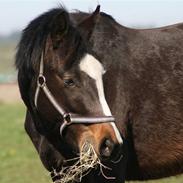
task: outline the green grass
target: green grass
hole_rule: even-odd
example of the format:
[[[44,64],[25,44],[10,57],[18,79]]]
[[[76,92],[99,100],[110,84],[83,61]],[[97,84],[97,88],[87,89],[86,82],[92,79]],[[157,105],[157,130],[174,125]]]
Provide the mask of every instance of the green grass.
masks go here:
[[[33,146],[27,135],[25,133],[23,125],[24,118],[25,114],[25,110],[23,106],[19,104],[15,105],[9,104],[10,105],[4,104],[0,104],[0,183],[13,183],[11,182],[19,183],[46,183],[51,182],[49,178],[48,173],[43,167]]]
[[[44,168],[41,163],[33,145],[24,130],[23,124],[25,113],[25,108],[20,104],[0,104],[0,183],[50,183],[51,181],[48,175],[48,173]],[[183,183],[183,176],[178,177],[173,177],[165,179],[154,181],[148,181],[148,183]],[[128,182],[131,183],[133,182]]]

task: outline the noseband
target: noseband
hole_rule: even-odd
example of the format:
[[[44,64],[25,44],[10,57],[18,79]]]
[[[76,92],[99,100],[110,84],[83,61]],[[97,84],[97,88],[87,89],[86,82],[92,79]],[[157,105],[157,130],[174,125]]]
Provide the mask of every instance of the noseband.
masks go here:
[[[62,137],[63,132],[66,127],[71,125],[74,124],[94,124],[101,123],[114,122],[115,120],[116,119],[112,116],[108,116],[92,117],[88,117],[74,116],[70,113],[65,111],[63,107],[60,105],[52,94],[47,86],[46,81],[46,79],[43,72],[44,72],[43,54],[42,53],[41,58],[39,72],[39,74],[37,80],[37,85],[35,94],[34,99],[34,103],[37,109],[37,104],[40,91],[41,90],[43,91],[47,98],[54,107],[59,113],[63,119],[63,122],[60,127],[60,133]]]

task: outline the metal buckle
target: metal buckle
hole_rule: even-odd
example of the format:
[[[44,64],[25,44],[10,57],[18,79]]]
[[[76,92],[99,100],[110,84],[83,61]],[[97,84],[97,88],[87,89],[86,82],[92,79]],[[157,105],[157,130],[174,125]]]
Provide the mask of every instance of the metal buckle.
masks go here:
[[[37,82],[38,86],[42,88],[46,85],[46,79],[41,73],[38,77]]]

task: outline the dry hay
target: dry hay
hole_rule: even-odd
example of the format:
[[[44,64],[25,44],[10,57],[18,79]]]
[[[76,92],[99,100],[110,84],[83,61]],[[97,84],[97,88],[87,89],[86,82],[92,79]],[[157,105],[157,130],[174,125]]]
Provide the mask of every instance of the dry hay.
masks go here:
[[[84,143],[83,147],[82,145],[81,151],[79,157],[72,159],[66,160],[66,164],[68,162],[75,161],[75,163],[73,165],[69,166],[63,166],[61,171],[60,172],[56,172],[56,170],[53,170],[54,175],[55,176],[51,178],[58,177],[58,176],[60,177],[59,180],[56,180],[55,183],[63,183],[80,182],[85,175],[89,174],[92,169],[96,169],[99,165],[101,174],[107,179],[115,179],[115,177],[107,177],[104,173],[102,168],[104,168],[110,170],[112,170],[109,168],[102,164],[95,151],[93,147],[90,143]]]

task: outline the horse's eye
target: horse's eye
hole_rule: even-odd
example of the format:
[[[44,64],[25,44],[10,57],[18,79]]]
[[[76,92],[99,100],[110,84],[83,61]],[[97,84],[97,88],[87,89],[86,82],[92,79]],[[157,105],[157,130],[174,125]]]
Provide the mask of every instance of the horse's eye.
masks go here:
[[[64,81],[64,85],[70,87],[75,85],[74,81],[71,79],[65,79]]]

